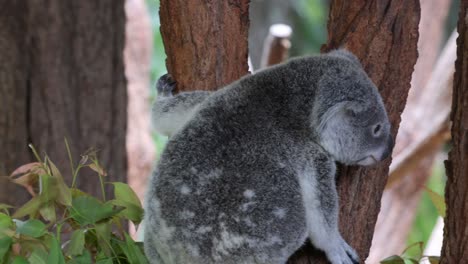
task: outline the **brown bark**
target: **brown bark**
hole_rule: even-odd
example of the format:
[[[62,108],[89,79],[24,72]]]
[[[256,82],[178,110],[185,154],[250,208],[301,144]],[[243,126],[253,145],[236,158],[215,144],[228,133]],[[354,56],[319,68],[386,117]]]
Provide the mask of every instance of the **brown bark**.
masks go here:
[[[449,157],[445,164],[448,179],[446,185],[445,195],[447,207],[444,231],[444,239],[441,257],[441,263],[468,263],[468,210],[466,209],[468,205],[468,135],[468,71],[468,0],[462,0],[460,6],[460,11],[458,23],[457,58],[455,65],[455,70],[451,119],[452,121],[452,149],[449,153]]]
[[[0,118],[0,145],[3,151],[0,155],[1,173],[6,174],[21,164],[33,160],[27,145],[32,142],[42,153],[46,152],[67,177],[70,171],[63,138],[68,138],[75,161],[79,158],[79,154],[91,147],[99,149],[100,162],[110,175],[107,180],[125,181],[127,165],[125,147],[127,94],[123,63],[124,31],[125,21],[124,0],[111,0],[95,1],[91,0],[75,1],[50,0],[46,1],[20,1],[0,0],[0,56],[3,66],[0,70],[1,103]],[[84,174],[77,181],[79,188],[94,193],[99,193],[98,179],[93,172],[83,170]],[[16,192],[10,185],[2,182],[0,186],[0,202],[16,203],[23,199],[23,193]]]
[[[344,46],[358,56],[369,76],[377,86],[384,100],[392,126],[392,130],[394,137],[397,131],[401,113],[405,105],[411,78],[417,55],[418,26],[420,15],[419,1],[412,0],[386,1],[357,1],[335,0],[331,4],[328,28],[329,36],[328,43],[323,47],[324,51]],[[339,175],[338,188],[340,199],[340,230],[344,238],[356,249],[362,260],[367,258],[372,239],[373,232],[380,206],[380,201],[387,177],[390,160],[372,168],[350,167],[341,166]],[[290,263],[326,263],[322,254],[318,254],[306,247],[291,258]]]
[[[30,158],[27,146],[29,133],[28,132],[28,116],[26,112],[28,108],[28,80],[24,76],[28,69],[26,52],[27,48],[26,40],[23,36],[27,29],[27,21],[24,19],[19,19],[17,14],[21,14],[26,9],[27,1],[18,1],[0,0],[0,59],[1,63],[0,72],[0,177],[12,172],[15,167],[28,162]],[[21,188],[8,182],[7,178],[3,177],[0,180],[0,203],[9,203],[22,202],[26,200],[27,194],[26,190],[21,193]]]
[[[451,88],[453,83],[454,63],[456,56],[456,38],[454,34],[449,40],[440,56],[428,82],[418,100],[409,101],[406,106],[403,118],[397,138],[397,146],[400,151],[393,155],[393,159],[390,169],[390,174],[382,201],[382,205],[375,231],[370,255],[367,263],[377,263],[382,259],[391,255],[400,254],[406,246],[406,240],[415,216],[423,188],[430,175],[434,157],[448,139],[448,124],[451,102]],[[412,89],[422,90],[422,87],[413,86]],[[422,76],[428,73],[418,71]],[[417,75],[413,73],[413,79]]]
[[[248,72],[247,58],[248,52],[249,0],[229,0],[217,1],[195,0],[191,1],[179,0],[161,0],[160,5],[161,32],[167,56],[166,63],[169,72],[177,82],[177,91],[196,90],[213,90],[240,78]]]

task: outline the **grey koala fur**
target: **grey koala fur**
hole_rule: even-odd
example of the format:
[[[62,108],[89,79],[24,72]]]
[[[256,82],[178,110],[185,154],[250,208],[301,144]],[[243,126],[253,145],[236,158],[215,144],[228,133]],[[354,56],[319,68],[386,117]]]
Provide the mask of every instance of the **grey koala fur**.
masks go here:
[[[157,264],[262,263],[284,263],[309,238],[314,246],[323,251],[332,264],[360,263],[357,254],[344,240],[338,230],[338,201],[335,183],[335,161],[350,165],[370,165],[387,157],[393,146],[388,118],[376,87],[367,76],[356,57],[345,50],[338,50],[327,54],[294,59],[245,77],[215,92],[187,92],[172,96],[173,83],[166,74],[158,82],[159,96],[152,112],[156,130],[171,136],[148,185],[145,215],[145,251],[151,263]]]

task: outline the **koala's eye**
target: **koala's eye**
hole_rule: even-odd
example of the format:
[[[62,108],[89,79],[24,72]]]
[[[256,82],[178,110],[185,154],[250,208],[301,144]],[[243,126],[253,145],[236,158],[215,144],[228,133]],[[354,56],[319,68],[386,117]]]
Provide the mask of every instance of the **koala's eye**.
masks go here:
[[[373,126],[373,134],[376,138],[377,137],[380,135],[381,129],[382,127],[380,123]]]

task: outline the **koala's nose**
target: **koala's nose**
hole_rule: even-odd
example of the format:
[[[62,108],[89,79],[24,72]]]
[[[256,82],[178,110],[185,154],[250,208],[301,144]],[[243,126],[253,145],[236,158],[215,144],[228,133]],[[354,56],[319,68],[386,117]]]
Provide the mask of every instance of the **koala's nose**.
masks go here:
[[[389,137],[385,151],[383,152],[381,160],[388,158],[392,153],[392,152],[394,145],[394,141],[391,135]]]

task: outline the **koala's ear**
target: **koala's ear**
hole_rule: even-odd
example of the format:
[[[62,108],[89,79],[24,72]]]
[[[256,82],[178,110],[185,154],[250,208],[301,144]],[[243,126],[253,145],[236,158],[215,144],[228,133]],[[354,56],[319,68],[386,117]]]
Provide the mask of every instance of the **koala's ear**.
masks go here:
[[[362,66],[358,58],[352,53],[344,48],[339,48],[341,49],[334,50],[328,53],[330,55],[346,59],[350,61],[360,67],[362,67]]]

